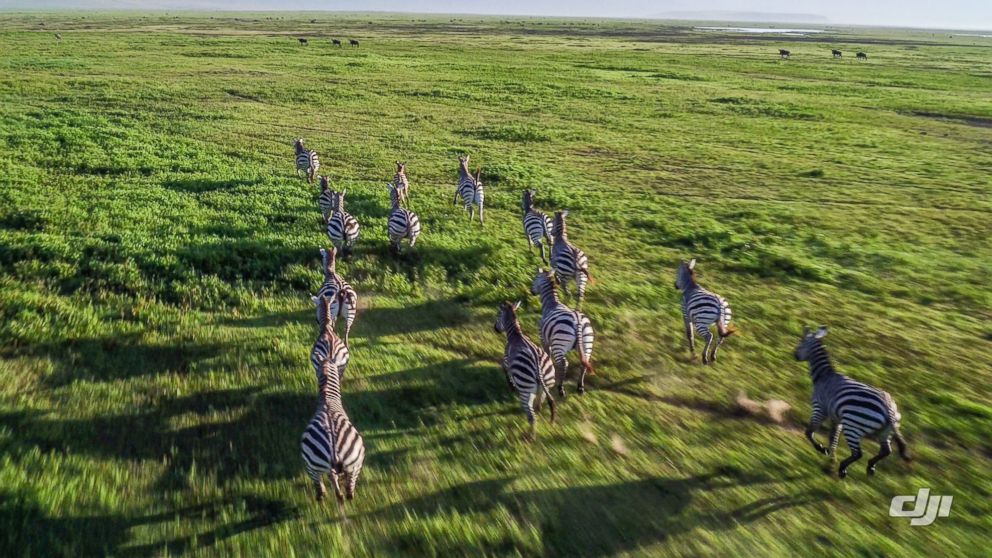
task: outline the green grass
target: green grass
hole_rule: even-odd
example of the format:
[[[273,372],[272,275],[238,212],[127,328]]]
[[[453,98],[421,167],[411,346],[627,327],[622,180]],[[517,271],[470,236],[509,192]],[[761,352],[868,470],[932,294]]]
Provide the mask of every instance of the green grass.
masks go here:
[[[834,29],[818,40],[721,35],[645,22],[307,14],[0,14],[0,438],[0,556],[295,555],[812,555],[884,556],[983,555],[990,529],[992,392],[992,219],[992,40],[918,31]],[[593,276],[586,305],[598,335],[589,394],[566,399],[558,426],[540,424],[537,444],[520,442],[526,423],[497,366],[504,342],[491,328],[500,299],[524,298],[523,327],[535,336],[539,302],[526,293],[539,258],[527,251],[518,214],[520,190],[536,188],[540,207],[570,209],[570,236],[590,257]],[[293,175],[292,139],[301,136],[318,151],[333,185],[348,190],[349,207],[364,226],[355,256],[338,266],[362,296],[344,400],[369,449],[365,473],[344,520],[333,502],[316,505],[298,454],[298,438],[317,401],[308,355],[316,330],[308,295],[320,285],[318,192]],[[843,482],[831,477],[802,436],[810,391],[808,373],[791,355],[803,325],[829,324],[828,346],[840,371],[894,393],[916,462],[889,459],[867,480],[862,460]],[[730,299],[741,335],[730,339],[713,368],[690,362],[682,334],[673,269],[689,256],[698,257],[701,282]],[[386,240],[387,190],[395,159],[405,160],[425,232],[411,255],[391,257]],[[887,515],[890,498],[922,488],[955,497],[951,516],[923,529]],[[451,205],[459,152],[482,166],[488,204],[484,229]],[[754,400],[782,399],[794,407],[782,424],[746,415],[734,402],[741,391]],[[868,63],[830,58],[831,47],[869,52]],[[360,38],[361,48],[331,49],[328,38]]]

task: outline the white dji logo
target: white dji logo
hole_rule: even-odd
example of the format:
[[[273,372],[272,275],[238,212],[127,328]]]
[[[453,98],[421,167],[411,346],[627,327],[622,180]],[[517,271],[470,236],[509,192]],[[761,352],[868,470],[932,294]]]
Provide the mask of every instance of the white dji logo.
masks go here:
[[[914,507],[908,511],[904,509],[906,503],[914,501],[914,496],[897,496],[892,498],[889,513],[891,517],[912,517],[910,524],[914,526],[924,526],[932,524],[937,517],[948,517],[954,496],[936,496],[930,497],[928,488],[921,488],[915,498]]]

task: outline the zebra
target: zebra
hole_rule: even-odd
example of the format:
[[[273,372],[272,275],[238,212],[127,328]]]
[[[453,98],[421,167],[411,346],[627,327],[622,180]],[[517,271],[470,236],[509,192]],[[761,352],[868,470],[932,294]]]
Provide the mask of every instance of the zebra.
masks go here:
[[[697,261],[693,259],[688,262],[681,262],[676,274],[675,287],[683,292],[681,305],[684,322],[685,332],[693,359],[695,358],[694,331],[706,341],[702,359],[703,364],[716,362],[717,351],[727,337],[737,332],[731,324],[732,312],[728,302],[723,297],[705,290],[697,283],[694,270]],[[715,323],[718,335],[716,345],[712,344],[713,338],[709,327]]]
[[[318,380],[320,379],[320,367],[323,360],[330,358],[334,363],[342,379],[350,359],[350,353],[348,347],[334,331],[335,320],[332,311],[332,298],[325,295],[318,298],[318,307],[325,318],[320,325],[320,332],[312,348],[310,358]],[[337,296],[341,296],[340,290]]]
[[[306,172],[308,183],[312,183],[320,166],[319,160],[316,151],[305,148],[304,144],[304,140],[301,138],[295,140],[296,163],[297,175],[302,171]]]
[[[327,474],[331,481],[338,501],[343,503],[345,495],[349,501],[354,498],[355,490],[365,460],[365,449],[362,437],[349,418],[343,406],[340,388],[340,378],[332,359],[323,359],[319,381],[320,392],[316,412],[308,424],[301,438],[301,453],[307,473],[316,488],[316,501],[322,501],[326,494],[322,479],[322,474]],[[343,496],[339,480],[342,474],[345,478],[345,494]]]
[[[330,217],[326,221],[326,228],[327,234],[331,241],[338,248],[350,252],[358,238],[360,231],[360,227],[356,218],[355,218],[345,210],[345,191],[337,192],[332,191],[331,194],[333,211]]]
[[[574,349],[578,353],[583,368],[579,376],[577,392],[581,394],[585,394],[585,386],[584,382],[586,374],[595,375],[594,369],[590,361],[594,339],[594,332],[589,318],[581,312],[571,309],[559,300],[556,287],[557,280],[553,271],[546,271],[540,267],[532,283],[531,293],[540,296],[542,311],[540,323],[540,335],[543,348],[551,357],[554,362],[559,395],[564,398],[566,394],[564,384],[568,366],[565,354]]]
[[[532,190],[524,190],[522,202],[524,232],[528,240],[529,248],[535,246],[540,248],[541,258],[544,263],[548,262],[545,253],[545,248],[543,240],[546,239],[549,247],[552,245],[551,237],[552,223],[550,218],[543,212],[533,207],[533,198],[536,192]]]
[[[478,206],[480,224],[483,224],[484,196],[483,185],[481,181],[481,168],[478,169],[475,177],[473,178],[468,168],[469,155],[459,156],[459,180],[454,199],[454,204],[457,205],[460,197],[464,202],[466,211],[468,211],[470,220],[474,217],[474,209],[473,204]]]
[[[421,226],[419,218],[416,213],[400,206],[400,196],[399,189],[391,183],[387,185],[389,189],[392,209],[388,221],[388,235],[391,243],[397,252],[400,252],[400,244],[403,238],[408,238],[411,250],[413,248],[417,239],[421,232]]]
[[[341,47],[342,45],[340,40],[338,39],[332,39],[331,41],[333,46]]]
[[[495,332],[507,334],[507,341],[501,365],[506,376],[511,391],[516,393],[527,417],[530,428],[524,439],[532,441],[536,436],[536,413],[539,409],[543,399],[547,399],[553,424],[557,418],[556,404],[550,392],[555,383],[555,370],[551,360],[547,354],[525,336],[521,329],[516,313],[521,303],[501,302],[494,328]]]
[[[406,165],[404,162],[396,161],[397,171],[392,182],[392,186],[396,189],[403,206],[409,207],[408,197],[409,187],[409,182],[405,174],[405,169]]]
[[[789,50],[783,49],[779,49],[779,54],[782,59],[786,59],[790,58],[791,54]]]
[[[842,57],[842,53],[841,51],[836,49],[832,49],[832,54],[834,58],[838,58]]]
[[[816,332],[805,326],[803,335],[795,351],[797,361],[808,361],[813,386],[812,405],[812,415],[805,434],[816,450],[833,458],[842,431],[852,454],[839,465],[838,478],[844,478],[850,465],[862,457],[860,442],[866,436],[877,437],[880,444],[880,452],[868,461],[867,474],[874,475],[876,464],[891,453],[891,438],[895,439],[901,458],[911,462],[906,443],[899,430],[900,414],[892,397],[886,392],[851,379],[835,371],[821,340],[827,335],[827,327],[821,326]],[[826,418],[833,423],[829,448],[825,448],[815,439],[815,433]]]
[[[555,213],[552,232],[553,242],[550,257],[550,265],[562,287],[563,291],[568,294],[567,285],[568,281],[574,280],[576,284],[577,296],[577,308],[581,309],[587,283],[590,279],[588,264],[588,259],[584,252],[568,240],[565,219],[568,214],[567,209]]]
[[[56,35],[54,35],[57,41],[60,42],[62,41],[62,37],[61,34],[57,33],[54,34]]]
[[[298,37],[299,44],[303,46],[308,46],[308,41],[306,38],[300,37],[299,39]]]
[[[325,223],[332,214],[335,208],[335,192],[329,188],[327,177],[322,175],[319,180],[321,191],[318,198],[318,206],[320,209]]]
[[[344,317],[345,321],[344,334],[344,342],[347,347],[351,329],[357,313],[358,299],[356,291],[336,271],[336,251],[334,247],[320,249],[324,274],[324,281],[317,295],[310,297],[316,308],[316,316],[317,324],[323,329],[326,318],[330,314],[332,322],[336,323],[338,318]],[[328,297],[331,306],[329,314],[321,303],[321,297]]]
[[[867,60],[868,58],[867,54],[864,52],[857,52],[856,57],[859,60]]]
[[[354,39],[350,39],[349,42],[352,47],[359,47],[359,41]]]

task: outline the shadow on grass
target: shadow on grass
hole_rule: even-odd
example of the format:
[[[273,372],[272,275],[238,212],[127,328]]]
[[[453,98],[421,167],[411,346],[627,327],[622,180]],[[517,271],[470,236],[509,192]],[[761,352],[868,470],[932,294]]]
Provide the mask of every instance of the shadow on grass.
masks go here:
[[[186,178],[184,179],[168,180],[161,183],[162,187],[170,190],[187,193],[202,193],[211,192],[219,190],[232,190],[241,186],[253,186],[261,183],[261,179],[249,180],[219,180],[199,178]]]

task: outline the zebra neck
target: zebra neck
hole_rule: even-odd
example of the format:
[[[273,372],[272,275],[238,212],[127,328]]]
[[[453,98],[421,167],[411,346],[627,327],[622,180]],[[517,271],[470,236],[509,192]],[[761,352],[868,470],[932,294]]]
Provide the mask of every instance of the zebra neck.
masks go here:
[[[684,294],[689,294],[693,292],[701,289],[700,285],[696,281],[694,278],[689,278],[687,284],[683,289]]]
[[[343,411],[343,407],[341,399],[339,383],[336,371],[332,371],[329,376],[322,380],[322,386],[321,393],[325,409],[329,411]]]
[[[515,320],[512,324],[507,330],[507,335],[508,341],[513,342],[518,342],[523,340],[524,338],[519,322]]]
[[[460,171],[459,172],[461,177],[471,177],[471,174],[467,167],[463,165],[463,166],[460,167]]]
[[[828,378],[836,373],[831,364],[828,353],[824,347],[818,345],[812,351],[809,360],[810,375],[814,383]]]
[[[546,282],[541,289],[541,296],[542,308],[545,309],[553,308],[559,304],[559,300],[555,286],[550,282]]]

